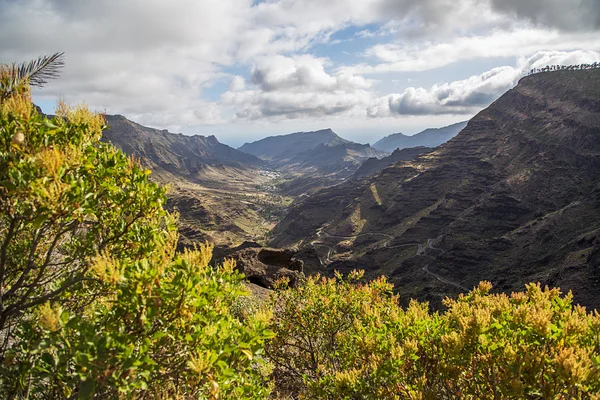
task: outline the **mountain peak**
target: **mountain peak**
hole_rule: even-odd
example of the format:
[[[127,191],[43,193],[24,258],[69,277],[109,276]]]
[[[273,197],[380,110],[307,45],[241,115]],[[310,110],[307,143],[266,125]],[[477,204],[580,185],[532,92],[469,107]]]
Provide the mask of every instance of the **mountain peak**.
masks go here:
[[[106,120],[110,128],[103,133],[103,140],[110,142],[127,153],[144,160],[159,175],[163,170],[176,175],[192,176],[200,170],[203,165],[226,166],[241,168],[253,168],[263,165],[263,161],[256,157],[239,151],[219,142],[215,136],[187,135],[172,133],[165,129],[161,130],[143,126],[132,121],[121,115],[107,115]]]
[[[239,150],[256,156],[265,160],[289,159],[301,153],[322,145],[330,146],[345,143],[352,143],[339,136],[330,128],[320,130],[307,132],[297,132],[285,135],[271,136],[251,143],[247,143],[240,147]]]

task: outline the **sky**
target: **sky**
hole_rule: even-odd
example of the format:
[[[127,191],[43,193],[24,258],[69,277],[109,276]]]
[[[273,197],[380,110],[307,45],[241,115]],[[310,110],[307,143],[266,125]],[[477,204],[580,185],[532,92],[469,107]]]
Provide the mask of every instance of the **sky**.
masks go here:
[[[56,52],[65,52],[66,64],[59,79],[34,92],[34,101],[50,113],[59,97],[71,104],[86,103],[95,111],[123,115],[139,124],[187,134],[215,135],[222,142],[236,147],[266,136],[331,128],[344,138],[370,144],[391,133],[413,134],[430,127],[440,127],[471,118],[512,87],[529,69],[558,64],[572,64],[600,62],[600,0],[149,0],[0,0],[0,63],[20,62]]]

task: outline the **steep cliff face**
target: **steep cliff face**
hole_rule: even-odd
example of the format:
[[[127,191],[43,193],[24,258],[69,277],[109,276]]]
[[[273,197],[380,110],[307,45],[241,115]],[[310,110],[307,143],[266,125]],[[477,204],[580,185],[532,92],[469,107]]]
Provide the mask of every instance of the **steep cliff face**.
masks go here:
[[[399,162],[372,178],[344,184],[325,190],[297,205],[274,230],[271,243],[276,246],[295,245],[317,251],[322,270],[366,268],[369,276],[384,274],[389,276],[405,299],[416,297],[438,306],[443,296],[457,294],[485,279],[493,282],[499,291],[520,290],[526,282],[537,281],[574,291],[577,301],[585,305],[600,307],[600,272],[598,266],[598,242],[600,238],[600,70],[552,72],[530,76],[469,122],[459,135],[441,147],[414,160]]]

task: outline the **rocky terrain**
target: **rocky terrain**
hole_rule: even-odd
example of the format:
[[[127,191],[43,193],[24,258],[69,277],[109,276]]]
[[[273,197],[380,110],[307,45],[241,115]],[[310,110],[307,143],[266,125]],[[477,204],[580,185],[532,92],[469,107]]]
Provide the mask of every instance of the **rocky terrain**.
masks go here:
[[[215,258],[217,263],[221,262],[225,259],[234,259],[236,262],[236,268],[245,275],[247,281],[251,284],[268,289],[272,289],[278,280],[284,278],[288,279],[289,285],[295,288],[304,278],[303,270],[304,268],[304,262],[296,258],[297,251],[290,249],[263,248],[260,244],[253,242],[244,242],[238,247],[227,249],[220,249],[215,254]]]
[[[406,161],[414,159],[423,154],[433,151],[433,148],[421,146],[419,147],[401,149],[397,149],[389,156],[382,158],[371,158],[365,161],[355,173],[354,172],[353,178],[358,179],[367,177],[375,174],[381,171],[387,167],[402,161]]]
[[[368,276],[388,275],[405,302],[412,298],[427,300],[436,308],[444,297],[462,292],[483,280],[492,281],[498,291],[522,290],[525,283],[536,281],[574,291],[576,303],[600,308],[600,144],[600,70],[547,72],[526,77],[517,86],[471,120],[461,133],[444,145],[413,160],[397,162],[374,176],[357,181],[350,181],[322,191],[296,204],[272,233],[270,245],[280,247],[298,247],[305,258],[305,271],[327,271],[365,268]]]
[[[466,127],[468,121],[465,121],[445,127],[439,128],[430,128],[411,136],[398,133],[387,136],[376,142],[372,147],[387,152],[392,152],[397,149],[401,149],[419,147],[436,147],[450,140]]]

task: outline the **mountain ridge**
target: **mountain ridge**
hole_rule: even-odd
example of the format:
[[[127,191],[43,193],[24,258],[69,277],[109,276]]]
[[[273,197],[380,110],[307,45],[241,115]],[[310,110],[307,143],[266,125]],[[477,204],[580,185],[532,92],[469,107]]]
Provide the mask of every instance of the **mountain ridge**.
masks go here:
[[[448,141],[466,127],[468,120],[440,128],[429,128],[416,134],[411,136],[400,133],[391,134],[381,139],[371,146],[384,151],[392,152],[398,149],[421,147],[436,147]]]
[[[167,131],[146,127],[129,120],[124,117],[107,115],[106,120],[110,128],[103,133],[103,141],[109,142],[140,161],[144,165],[152,170],[151,180],[170,186],[167,205],[170,210],[177,209],[180,214],[179,229],[183,246],[208,240],[219,246],[237,245],[245,240],[262,238],[272,225],[271,219],[281,213],[282,204],[290,201],[269,190],[275,175],[264,170],[266,163],[260,159],[219,142],[215,136],[189,135],[171,133]]]
[[[322,130],[306,132],[297,132],[289,134],[270,136],[250,143],[246,143],[237,149],[241,151],[255,156],[268,161],[286,160],[298,154],[322,144],[336,145],[350,142],[340,137],[332,129],[328,128]]]
[[[415,298],[428,301],[437,309],[445,296],[457,294],[483,280],[491,280],[500,291],[520,290],[525,283],[536,281],[576,292],[576,302],[593,307],[600,307],[600,252],[600,70],[562,71],[525,77],[518,85],[472,119],[461,133],[436,149],[409,161],[402,161],[386,168],[370,179],[348,182],[321,191],[294,206],[272,232],[271,246],[299,246],[308,270],[329,274],[334,270],[366,269],[368,278],[386,274],[404,298]]]
[[[132,121],[121,115],[105,115],[106,120],[109,127],[103,134],[103,139],[112,143],[127,153],[137,157],[148,163],[159,172],[164,169],[175,175],[185,174],[192,178],[204,165],[217,166],[223,165],[236,168],[261,167],[266,163],[257,157],[239,151],[227,145],[220,143],[215,136],[191,135],[178,134],[153,128],[146,127]]]
[[[382,158],[388,154],[373,148],[368,144],[360,144],[342,138],[329,128],[317,131],[307,132],[300,132],[284,135],[268,137],[255,142],[245,144],[238,149],[261,158],[272,168],[276,169],[284,174],[286,181],[279,187],[286,193],[300,195],[305,195],[336,184],[351,176],[360,166],[363,162],[370,158]]]

